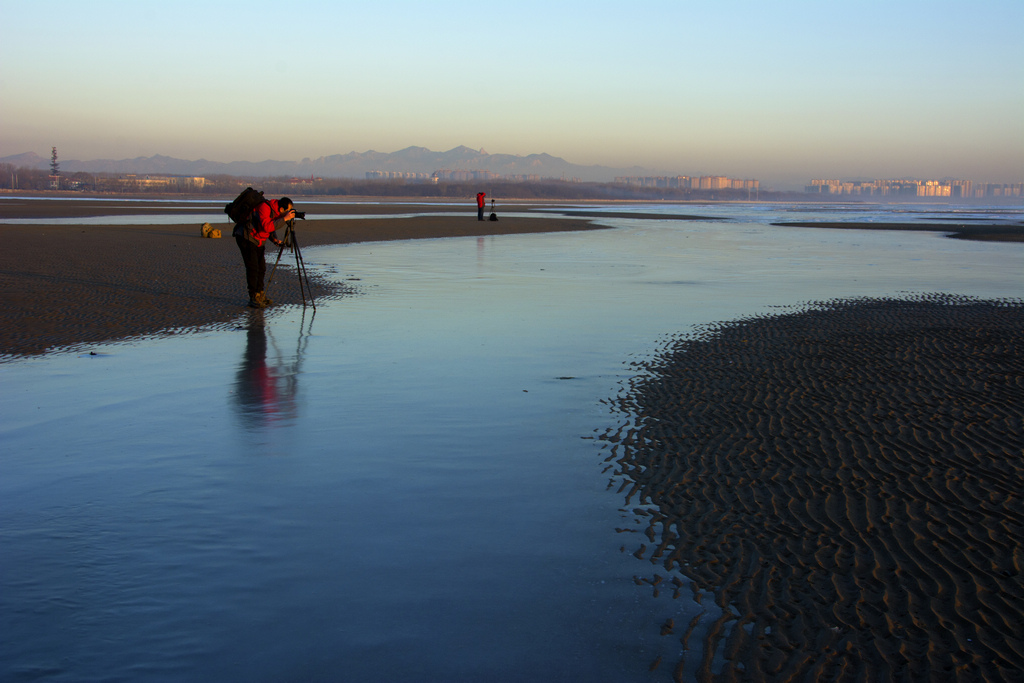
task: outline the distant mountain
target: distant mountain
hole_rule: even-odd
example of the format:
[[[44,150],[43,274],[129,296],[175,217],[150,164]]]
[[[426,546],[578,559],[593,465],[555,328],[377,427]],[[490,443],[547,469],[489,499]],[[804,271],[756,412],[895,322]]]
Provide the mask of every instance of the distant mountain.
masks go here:
[[[623,168],[578,165],[545,153],[528,155],[492,154],[462,146],[443,152],[435,152],[422,147],[412,146],[392,153],[384,153],[373,151],[338,154],[295,162],[274,160],[256,162],[238,161],[223,163],[202,159],[190,161],[160,155],[130,159],[82,161],[59,159],[61,172],[160,174],[205,176],[221,174],[248,177],[289,177],[363,178],[368,171],[430,173],[440,170],[488,171],[503,175],[537,175],[543,178],[574,178],[595,182],[611,181],[617,176],[655,175],[659,173],[639,167]],[[49,170],[51,160],[30,152],[1,158],[0,163],[43,170]]]
[[[18,168],[24,167],[41,170],[45,169],[49,170],[50,159],[46,159],[33,152],[24,153],[1,158],[0,163],[10,164]]]

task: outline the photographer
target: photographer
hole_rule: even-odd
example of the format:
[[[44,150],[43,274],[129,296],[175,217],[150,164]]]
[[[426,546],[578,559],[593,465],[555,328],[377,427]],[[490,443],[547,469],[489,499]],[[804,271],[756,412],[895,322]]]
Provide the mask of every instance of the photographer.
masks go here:
[[[486,192],[477,192],[476,199],[478,211],[478,220],[483,222],[484,218],[484,213]]]
[[[236,225],[233,234],[240,249],[245,266],[248,291],[250,299],[249,306],[255,308],[264,308],[274,302],[266,298],[264,291],[264,279],[266,270],[265,251],[265,243],[268,239],[275,245],[282,244],[274,232],[288,221],[295,219],[296,213],[292,200],[286,197],[276,200],[271,200],[260,203],[253,211],[248,221]]]

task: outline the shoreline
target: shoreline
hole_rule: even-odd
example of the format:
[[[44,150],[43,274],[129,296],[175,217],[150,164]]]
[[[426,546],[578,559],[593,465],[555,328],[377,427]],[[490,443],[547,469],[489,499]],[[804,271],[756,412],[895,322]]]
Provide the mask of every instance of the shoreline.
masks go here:
[[[840,229],[855,230],[886,230],[939,232],[952,239],[980,241],[1024,242],[1024,224],[1000,223],[980,223],[970,224],[951,219],[949,223],[878,223],[856,222],[822,222],[818,221],[804,222],[773,222],[772,226],[787,227]]]
[[[24,357],[85,345],[161,333],[229,324],[247,310],[243,267],[226,218],[211,224],[225,234],[221,240],[200,238],[201,215],[222,210],[222,198],[198,196],[118,196],[42,198],[5,194],[0,195],[0,218],[12,222],[0,225],[0,285],[5,293],[5,305],[0,310],[0,359]],[[607,229],[594,222],[606,217],[681,220],[715,220],[705,216],[576,210],[567,215],[556,212],[568,202],[504,201],[497,209],[500,220],[480,222],[465,203],[414,201],[416,217],[404,217],[409,205],[383,202],[304,197],[297,202],[330,202],[330,214],[361,217],[297,221],[296,226],[302,248],[363,242]],[[1024,242],[1024,224],[967,224],[951,222],[947,224],[790,222],[775,225],[819,228],[936,231],[958,239]],[[197,221],[170,225],[46,224],[46,219],[100,218],[106,216],[183,214],[195,210]],[[300,304],[302,299],[296,277],[276,278],[270,293],[278,304]],[[342,282],[314,275],[311,283],[315,299],[345,295],[352,290]],[[503,211],[530,212],[531,216],[506,216]],[[277,253],[268,248],[268,272]]]
[[[248,309],[243,266],[228,222],[215,224],[225,235],[220,239],[203,239],[198,221],[192,224],[162,225],[73,225],[59,224],[0,224],[0,287],[5,293],[5,304],[0,309],[0,359],[7,360],[142,336],[229,325]],[[476,215],[393,218],[386,214],[400,213],[393,207],[374,218],[297,221],[296,230],[302,248],[380,241],[517,234],[603,229],[585,220],[545,216],[499,218],[498,222],[476,220]],[[302,298],[297,279],[289,271],[267,290],[278,305],[301,304]],[[311,290],[317,300],[347,295],[353,290],[342,282],[311,274]],[[88,207],[66,205],[44,209],[53,218],[90,216]],[[0,201],[0,218],[23,218],[18,209]],[[268,276],[278,253],[272,245],[267,250]],[[130,210],[139,214],[138,207],[106,207],[102,209]],[[159,208],[165,214],[173,209]]]

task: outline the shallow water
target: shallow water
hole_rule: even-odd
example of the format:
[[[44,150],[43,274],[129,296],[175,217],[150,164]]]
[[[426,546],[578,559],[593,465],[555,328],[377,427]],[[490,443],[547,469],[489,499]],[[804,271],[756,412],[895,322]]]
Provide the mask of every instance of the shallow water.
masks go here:
[[[666,571],[632,556],[639,540],[614,530],[623,525],[622,496],[609,491],[600,434],[621,419],[606,405],[665,337],[708,323],[776,312],[814,300],[940,291],[988,298],[1024,297],[1024,245],[963,242],[928,233],[796,229],[767,226],[791,207],[706,207],[729,222],[609,219],[605,231],[367,244],[306,249],[305,258],[357,286],[358,296],[318,304],[317,314],[299,308],[243,315],[237,328],[112,344],[0,365],[0,679],[104,680],[665,680],[682,657],[691,673],[700,653],[684,653],[678,636],[659,635],[666,618],[684,624],[707,608],[636,581]]]

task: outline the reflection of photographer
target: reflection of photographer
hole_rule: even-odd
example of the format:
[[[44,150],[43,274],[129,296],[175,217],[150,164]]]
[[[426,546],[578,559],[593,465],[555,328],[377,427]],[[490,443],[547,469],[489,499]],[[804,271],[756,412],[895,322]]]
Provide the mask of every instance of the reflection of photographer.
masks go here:
[[[245,353],[237,372],[235,384],[235,398],[240,417],[246,426],[252,428],[264,428],[293,420],[296,414],[295,396],[297,389],[297,377],[301,360],[301,347],[290,364],[283,359],[281,353],[276,352],[274,358],[268,358],[268,334],[262,314],[253,313],[247,328]]]
[[[265,244],[268,239],[277,246],[281,244],[274,232],[296,218],[304,218],[306,213],[295,211],[292,200],[286,197],[277,200],[261,201],[245,221],[237,224],[233,233],[241,252],[246,271],[246,278],[249,297],[249,306],[256,308],[263,308],[274,303],[266,298],[264,290],[264,279],[266,271]]]

